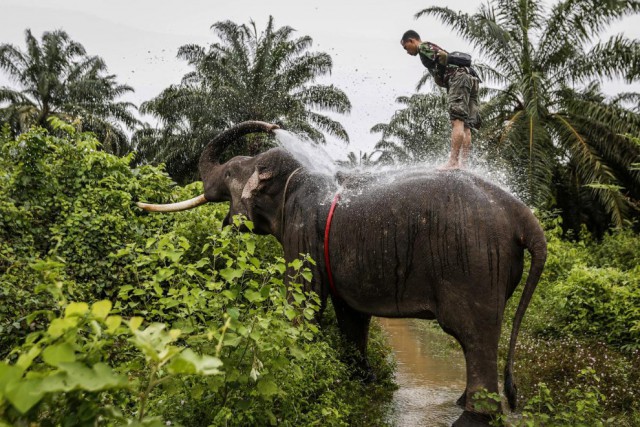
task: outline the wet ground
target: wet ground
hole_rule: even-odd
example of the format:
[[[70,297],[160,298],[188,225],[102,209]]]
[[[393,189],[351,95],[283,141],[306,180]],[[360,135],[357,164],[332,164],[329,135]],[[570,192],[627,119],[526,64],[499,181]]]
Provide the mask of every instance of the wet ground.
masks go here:
[[[449,338],[422,321],[410,319],[380,319],[378,321],[388,336],[389,343],[393,348],[397,362],[396,381],[399,387],[394,396],[393,422],[397,427],[450,426],[460,415],[463,411],[455,403],[465,389],[465,364],[461,349],[453,347]]]

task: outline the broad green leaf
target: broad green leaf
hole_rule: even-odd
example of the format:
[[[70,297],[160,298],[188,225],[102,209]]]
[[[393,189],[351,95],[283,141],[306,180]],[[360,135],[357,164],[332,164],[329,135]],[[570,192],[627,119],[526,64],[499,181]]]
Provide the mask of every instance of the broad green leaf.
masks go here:
[[[72,362],[70,363],[61,363],[59,368],[67,374],[66,385],[72,389],[79,389],[91,391],[95,391],[125,387],[128,383],[127,378],[122,375],[115,374],[109,366],[103,363],[98,363],[91,368],[79,362]]]
[[[185,237],[181,237],[179,240],[178,245],[183,249],[186,251],[191,247],[190,243],[189,242]]]
[[[115,257],[118,258],[122,257],[131,253],[131,249],[127,247],[128,248],[121,249],[116,252]]]
[[[278,393],[278,387],[276,383],[272,380],[263,378],[258,382],[257,387],[259,392],[264,396],[272,396]]]
[[[159,283],[167,280],[174,276],[175,272],[176,271],[172,268],[160,268],[157,272],[153,277],[154,282]]]
[[[13,383],[19,381],[22,377],[24,371],[21,367],[13,365],[8,364],[0,361],[0,400],[4,393],[6,388]]]
[[[113,315],[106,318],[105,322],[107,326],[107,332],[111,334],[115,333],[115,332],[121,324],[122,320],[122,317],[118,315]]]
[[[303,266],[303,262],[299,259],[296,259],[289,263],[290,268],[291,267],[297,271]]]
[[[68,375],[64,370],[59,370],[54,372],[43,378],[40,387],[40,391],[47,393],[54,393],[67,392],[72,390],[76,387],[76,383],[70,383]]]
[[[45,394],[41,387],[42,379],[23,379],[22,381],[15,383],[9,385],[5,391],[5,396],[14,407],[20,412],[24,414],[39,402]]]
[[[167,251],[163,253],[166,257],[170,259],[172,262],[177,263],[180,259],[184,253],[184,251],[180,251],[178,250],[176,251]]]
[[[135,316],[137,317],[132,317],[129,322],[130,329],[133,331],[137,331],[141,325],[144,319],[141,317]]]
[[[28,352],[20,354],[20,355],[17,361],[15,365],[24,370],[28,369],[31,365],[34,359],[40,354],[41,350],[39,346],[35,346],[30,348]]]
[[[59,366],[60,363],[71,362],[75,361],[75,353],[73,348],[70,344],[66,343],[60,343],[48,347],[43,350],[42,355],[44,362],[52,366]]]
[[[221,292],[221,295],[225,296],[227,298],[232,301],[236,299],[237,295],[237,293],[231,290],[225,290]]]
[[[75,319],[54,319],[50,324],[47,331],[49,335],[53,338],[57,338],[64,334],[66,330],[76,325]]]
[[[292,356],[298,359],[303,359],[307,357],[308,355],[296,345],[289,346],[289,350]]]
[[[89,308],[88,304],[83,302],[72,302],[66,307],[65,312],[65,318],[72,316],[82,316],[88,312]]]
[[[297,316],[297,312],[291,307],[290,306],[285,309],[284,313],[288,320],[292,320]]]
[[[311,282],[313,277],[311,271],[307,270],[306,270],[301,273],[301,274],[304,279],[308,282]]]
[[[153,284],[154,292],[155,290],[156,295],[160,297],[163,296],[163,290],[161,286],[157,282]]]
[[[254,303],[259,302],[264,300],[264,298],[261,293],[250,289],[246,291],[245,291],[244,295],[245,297],[249,302]]]
[[[100,319],[105,319],[108,315],[112,307],[111,301],[107,300],[103,300],[97,302],[92,305],[91,311],[94,316]]]
[[[238,269],[226,268],[222,270],[220,270],[220,275],[228,282],[232,282],[236,279],[242,277],[243,273],[243,271]]]
[[[284,264],[282,263],[278,263],[274,265],[274,267],[280,274],[284,274],[286,270],[286,268]]]
[[[222,362],[219,358],[206,355],[199,356],[190,349],[186,349],[174,358],[169,367],[169,372],[177,374],[190,374],[211,375],[220,374],[219,368],[222,366]]]

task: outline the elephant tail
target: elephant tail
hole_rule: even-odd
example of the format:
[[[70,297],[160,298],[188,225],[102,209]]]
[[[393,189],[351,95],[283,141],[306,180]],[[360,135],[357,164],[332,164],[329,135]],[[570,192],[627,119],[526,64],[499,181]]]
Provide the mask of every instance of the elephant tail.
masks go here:
[[[529,221],[522,238],[522,242],[531,255],[531,263],[528,276],[514,317],[510,339],[507,361],[505,368],[504,379],[504,390],[511,410],[516,409],[517,399],[517,389],[513,375],[514,356],[517,338],[522,320],[543,271],[547,255],[547,250],[546,239],[542,229],[534,216],[530,215]]]

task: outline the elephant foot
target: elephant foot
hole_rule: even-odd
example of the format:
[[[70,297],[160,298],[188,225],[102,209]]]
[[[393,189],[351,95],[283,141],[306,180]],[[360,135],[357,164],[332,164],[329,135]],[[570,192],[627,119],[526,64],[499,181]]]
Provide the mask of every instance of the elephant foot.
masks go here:
[[[461,396],[457,399],[456,404],[457,405],[463,408],[466,406],[466,389]]]
[[[462,414],[452,425],[452,427],[483,427],[490,426],[491,421],[494,419],[491,415],[471,412],[465,410]]]

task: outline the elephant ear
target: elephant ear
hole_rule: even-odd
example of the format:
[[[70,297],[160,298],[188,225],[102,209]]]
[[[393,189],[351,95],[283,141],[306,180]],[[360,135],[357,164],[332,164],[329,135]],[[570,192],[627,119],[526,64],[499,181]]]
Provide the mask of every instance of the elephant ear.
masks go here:
[[[254,171],[254,172],[248,180],[243,189],[242,198],[249,198],[267,181],[273,178],[273,171],[269,170],[263,166],[257,166]]]

